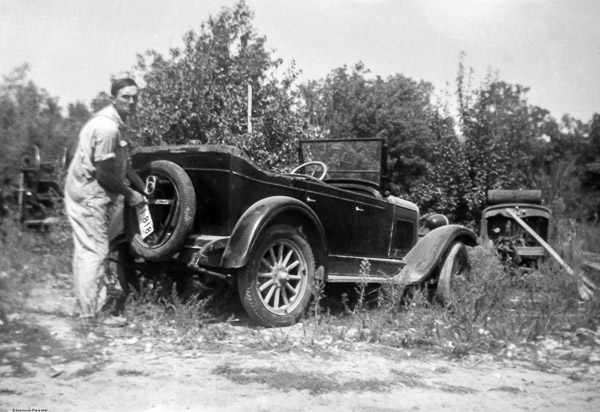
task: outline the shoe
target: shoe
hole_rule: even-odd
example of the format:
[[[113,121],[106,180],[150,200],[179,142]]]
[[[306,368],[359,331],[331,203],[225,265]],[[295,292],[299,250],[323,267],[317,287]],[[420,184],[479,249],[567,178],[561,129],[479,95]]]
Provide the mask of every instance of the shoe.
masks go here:
[[[123,317],[117,316],[97,316],[94,323],[97,325],[109,327],[122,327],[126,325],[127,323],[127,319]]]

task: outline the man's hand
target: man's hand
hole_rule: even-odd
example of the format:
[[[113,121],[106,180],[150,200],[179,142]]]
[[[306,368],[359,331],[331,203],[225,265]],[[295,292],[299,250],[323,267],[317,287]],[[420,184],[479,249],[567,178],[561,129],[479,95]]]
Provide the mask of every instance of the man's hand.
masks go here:
[[[143,195],[136,191],[129,188],[126,198],[128,205],[133,206],[137,206],[146,203],[146,200]]]

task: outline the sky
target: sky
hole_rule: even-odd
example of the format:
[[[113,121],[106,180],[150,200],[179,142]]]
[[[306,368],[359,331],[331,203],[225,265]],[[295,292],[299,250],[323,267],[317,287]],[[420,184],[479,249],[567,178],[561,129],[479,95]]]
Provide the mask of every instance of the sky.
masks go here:
[[[479,86],[490,69],[506,82],[529,87],[528,103],[548,109],[557,120],[566,113],[587,123],[595,113],[600,113],[600,0],[245,0],[255,16],[253,23],[259,34],[267,37],[267,47],[288,66],[294,61],[304,80],[322,79],[334,69],[346,65],[351,67],[360,61],[374,74],[384,78],[397,74],[432,83],[441,96],[445,90],[454,94],[460,52],[466,53],[465,65],[474,69],[474,86]],[[235,4],[233,0],[0,0],[0,75],[5,76],[25,62],[31,65],[30,79],[56,97],[62,107],[79,100],[87,104],[102,91],[108,92],[111,77],[133,69],[137,55],[152,49],[165,55],[171,47],[180,47],[185,32],[199,29],[202,22]]]

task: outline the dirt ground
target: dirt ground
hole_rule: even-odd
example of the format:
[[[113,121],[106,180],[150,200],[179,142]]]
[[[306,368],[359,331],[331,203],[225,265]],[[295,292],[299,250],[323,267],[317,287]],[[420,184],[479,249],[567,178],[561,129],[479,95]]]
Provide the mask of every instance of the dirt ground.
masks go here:
[[[600,333],[589,335],[590,345],[572,349],[554,341],[515,350],[515,357],[508,354],[501,359],[486,355],[474,355],[452,360],[426,351],[389,348],[360,342],[319,351],[294,343],[296,337],[307,333],[302,324],[280,329],[257,329],[248,335],[249,324],[227,324],[228,332],[219,345],[185,349],[168,339],[131,337],[126,328],[84,330],[69,313],[73,307],[72,292],[64,288],[64,281],[39,286],[23,298],[24,304],[18,313],[8,313],[0,329],[4,335],[0,341],[0,410],[95,411],[361,411],[453,410],[474,411],[600,411]],[[271,336],[289,344],[272,349],[265,347],[249,349],[246,340],[249,335],[268,343]],[[533,352],[527,359],[517,356],[518,350]]]

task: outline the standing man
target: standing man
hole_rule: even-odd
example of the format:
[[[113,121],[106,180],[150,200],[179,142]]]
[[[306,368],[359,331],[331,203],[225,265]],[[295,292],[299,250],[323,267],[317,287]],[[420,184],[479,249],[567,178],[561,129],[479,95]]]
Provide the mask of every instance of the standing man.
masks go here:
[[[115,204],[119,195],[123,195],[130,206],[136,206],[144,203],[144,183],[138,174],[132,168],[130,158],[130,142],[125,121],[134,113],[138,96],[138,87],[134,80],[126,78],[113,81],[111,89],[111,105],[103,109],[84,125],[80,133],[78,145],[68,171],[65,189],[65,204],[68,217],[73,230],[74,251],[73,264],[75,293],[82,316],[88,322],[111,326],[123,326],[126,322],[126,318],[105,316],[100,313],[107,298],[106,273],[109,250],[108,229],[111,210]],[[132,189],[127,183],[127,178],[136,189]]]

